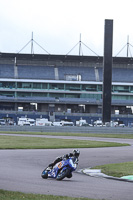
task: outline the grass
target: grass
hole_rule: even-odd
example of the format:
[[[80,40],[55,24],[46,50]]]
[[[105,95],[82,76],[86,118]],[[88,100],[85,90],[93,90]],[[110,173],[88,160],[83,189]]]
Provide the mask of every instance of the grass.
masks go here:
[[[104,133],[106,134],[99,133],[101,134],[97,133],[69,133],[53,132],[30,132],[26,131],[28,132],[18,131],[0,131],[0,133],[16,134],[20,134],[35,135],[46,135],[61,136],[72,136],[87,137],[97,137],[112,138],[118,138],[129,139],[133,139],[133,134],[117,134],[119,133],[115,134],[108,134]]]
[[[102,174],[103,173],[110,176],[119,177],[130,175],[133,175],[133,162],[127,162],[123,163],[111,164],[102,165],[94,167],[96,169],[100,169],[102,170]]]
[[[19,192],[14,192],[2,190],[0,190],[0,199],[3,200],[25,200],[23,199],[30,200],[92,200],[94,199],[84,198],[76,198],[61,196],[46,195],[36,194],[27,194]]]
[[[123,144],[112,142],[95,141],[83,140],[65,139],[47,138],[32,137],[16,136],[5,136],[1,135],[0,138],[0,149],[50,149],[69,148],[90,148],[109,147],[114,147],[125,146],[129,146],[129,144]]]
[[[77,140],[61,139],[45,138],[23,137],[19,136],[20,137],[12,136],[0,136],[0,149],[43,149],[70,148],[88,148],[105,147],[122,146],[126,146],[129,144],[122,144],[110,142],[99,142],[95,141],[79,140],[81,139]],[[46,195],[36,194],[27,194],[19,192],[14,192],[10,191],[0,190],[0,199],[5,200],[24,200],[22,199],[31,200],[93,200],[95,199],[83,198],[76,198],[61,196]],[[120,177],[125,175],[129,175],[133,174],[133,162],[126,162],[128,163],[111,164],[98,166],[94,168],[102,169],[102,172],[108,175],[113,176]],[[19,133],[23,134],[46,135],[67,135],[92,137],[106,137],[129,138],[133,138],[133,136],[129,134],[128,135],[124,134],[116,134],[118,135],[110,134],[80,134],[70,133],[72,134],[64,133],[42,133],[38,132],[38,133],[34,132],[28,133],[30,132],[16,132],[17,134]]]

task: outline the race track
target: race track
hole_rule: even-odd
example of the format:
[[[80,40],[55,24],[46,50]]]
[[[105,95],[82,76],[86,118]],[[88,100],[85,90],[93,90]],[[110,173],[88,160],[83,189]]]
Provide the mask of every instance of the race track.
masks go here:
[[[133,200],[133,183],[113,180],[102,178],[91,177],[77,172],[73,173],[73,177],[70,179],[65,179],[62,181],[57,181],[53,179],[42,179],[41,174],[42,170],[52,161],[57,157],[72,151],[72,149],[61,149],[53,150],[0,150],[0,187],[1,189],[31,193],[49,194],[56,195],[78,197],[85,197],[97,199],[116,200]],[[90,167],[97,165],[105,164],[110,163],[115,163],[131,161],[133,160],[133,156],[132,152],[133,150],[133,146],[125,146],[127,147],[96,148],[80,149],[81,152],[78,170],[83,168]],[[126,140],[126,141],[133,145],[133,140]],[[118,139],[119,141],[124,142],[124,140]],[[113,139],[104,139],[110,141]]]

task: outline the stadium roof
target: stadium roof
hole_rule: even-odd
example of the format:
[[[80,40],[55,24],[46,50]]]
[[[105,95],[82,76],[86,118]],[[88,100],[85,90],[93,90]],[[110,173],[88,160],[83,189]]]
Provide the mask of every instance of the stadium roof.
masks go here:
[[[0,56],[0,60],[6,60],[15,59],[15,58],[19,60],[23,60],[42,61],[48,61],[48,60],[52,61],[71,62],[96,62],[102,63],[103,61],[103,57],[101,56],[85,56],[67,55],[63,55],[45,54],[32,54],[10,53],[2,53],[1,51]],[[131,57],[113,57],[113,63],[116,64],[133,64],[133,58]]]

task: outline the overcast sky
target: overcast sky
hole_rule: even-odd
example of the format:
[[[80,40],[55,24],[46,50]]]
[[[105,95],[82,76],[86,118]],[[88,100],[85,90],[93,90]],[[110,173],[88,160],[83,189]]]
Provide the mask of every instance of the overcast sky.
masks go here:
[[[80,33],[81,35],[81,40],[85,45],[81,44],[82,54],[85,55],[96,55],[86,47],[87,46],[91,49],[98,55],[103,56],[104,36],[104,27],[105,19],[113,19],[113,56],[116,56],[123,47],[126,46],[118,56],[127,56],[127,39],[129,35],[130,48],[131,54],[128,55],[133,55],[133,0],[63,0],[0,0],[0,52],[18,53],[29,41],[29,44],[20,53],[31,53],[31,45],[30,41],[32,37],[32,31],[33,33],[33,39],[48,52],[51,54],[67,54],[77,43],[77,46],[68,54],[73,55],[71,54],[78,55],[79,53],[79,49]],[[38,53],[42,54],[47,52],[42,49],[35,43],[33,43],[34,53]]]

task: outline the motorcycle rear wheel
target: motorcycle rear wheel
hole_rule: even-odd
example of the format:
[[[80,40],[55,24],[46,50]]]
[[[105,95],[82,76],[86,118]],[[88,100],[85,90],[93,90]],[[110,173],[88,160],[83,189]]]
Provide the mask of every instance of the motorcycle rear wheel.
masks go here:
[[[41,175],[41,176],[43,179],[47,179],[48,177],[48,171],[46,170],[44,170]]]
[[[62,169],[58,174],[56,178],[56,180],[61,180],[68,176],[68,175],[70,172],[70,170],[68,169]]]

